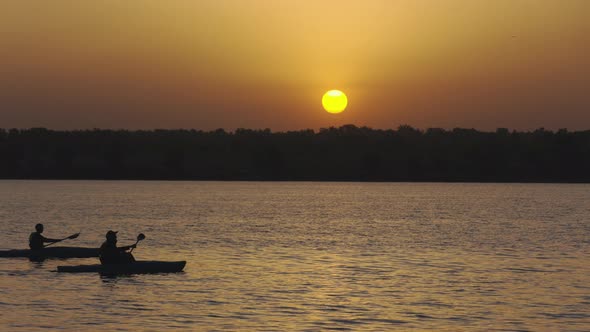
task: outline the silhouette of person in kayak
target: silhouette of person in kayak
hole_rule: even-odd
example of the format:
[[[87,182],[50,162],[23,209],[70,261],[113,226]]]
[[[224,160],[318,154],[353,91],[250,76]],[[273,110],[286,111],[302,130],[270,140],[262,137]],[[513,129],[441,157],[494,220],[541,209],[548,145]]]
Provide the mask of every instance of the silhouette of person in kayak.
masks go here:
[[[72,235],[62,239],[53,239],[44,237],[42,234],[44,230],[44,225],[40,223],[35,226],[36,231],[30,234],[29,239],[29,245],[30,249],[35,250],[39,250],[44,248],[44,243],[54,243],[62,241],[66,239],[74,239],[78,237],[79,233]]]
[[[126,264],[131,263],[135,261],[135,259],[131,253],[126,251],[136,247],[136,244],[131,245],[122,247],[117,247],[117,232],[110,230],[106,234],[106,240],[101,246],[99,250],[99,257],[101,264]]]

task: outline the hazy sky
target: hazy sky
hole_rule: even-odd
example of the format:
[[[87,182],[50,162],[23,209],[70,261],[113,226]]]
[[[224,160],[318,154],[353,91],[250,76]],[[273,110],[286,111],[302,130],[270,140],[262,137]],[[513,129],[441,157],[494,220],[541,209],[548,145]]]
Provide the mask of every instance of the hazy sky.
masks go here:
[[[388,129],[405,123],[418,127],[471,127],[487,130],[503,127],[518,129],[549,128],[590,129],[590,1],[586,0],[167,0],[92,0],[4,0],[0,2],[0,128],[41,126],[56,129],[105,128],[267,128],[285,130],[338,126],[347,123]],[[339,115],[327,114],[320,105],[323,92],[339,88],[348,95],[349,108]]]

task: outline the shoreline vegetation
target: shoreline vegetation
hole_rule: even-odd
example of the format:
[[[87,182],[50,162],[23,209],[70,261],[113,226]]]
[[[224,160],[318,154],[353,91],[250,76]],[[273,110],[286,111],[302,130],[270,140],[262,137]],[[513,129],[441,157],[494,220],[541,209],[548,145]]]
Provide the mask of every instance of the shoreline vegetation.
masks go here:
[[[59,131],[42,128],[20,129],[0,129],[0,179],[173,180],[280,181],[363,181],[386,182],[513,182],[590,183],[590,130],[571,132],[564,129],[552,131],[541,128],[533,131],[512,131],[502,128],[489,132],[457,128],[449,130],[434,128],[422,130],[403,125],[394,130],[385,130],[346,125],[338,127],[272,133],[269,129],[260,130],[240,129],[230,132],[220,129],[212,131],[188,130],[91,130]]]

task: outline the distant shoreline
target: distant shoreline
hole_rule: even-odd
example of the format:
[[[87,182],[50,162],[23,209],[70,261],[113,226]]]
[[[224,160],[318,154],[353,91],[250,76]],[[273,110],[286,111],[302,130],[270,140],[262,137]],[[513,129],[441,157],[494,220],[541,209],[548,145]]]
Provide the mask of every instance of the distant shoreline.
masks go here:
[[[402,125],[396,130],[383,130],[348,125],[337,128],[274,133],[269,130],[239,129],[231,133],[221,129],[208,132],[193,130],[165,130],[143,131],[111,130],[55,131],[42,128],[0,130],[0,179],[66,180],[215,181],[365,182],[460,183],[590,183],[590,130],[573,132],[564,129],[553,132],[541,129],[530,132],[519,132],[501,128],[492,133],[458,128],[451,130],[436,128],[421,130]]]

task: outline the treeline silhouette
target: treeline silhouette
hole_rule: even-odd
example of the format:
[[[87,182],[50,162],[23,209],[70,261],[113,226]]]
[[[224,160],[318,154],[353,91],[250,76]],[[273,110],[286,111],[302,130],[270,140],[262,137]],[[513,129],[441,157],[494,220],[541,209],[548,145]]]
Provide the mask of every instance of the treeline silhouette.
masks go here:
[[[228,133],[222,129],[207,132],[196,130],[164,130],[142,131],[112,130],[55,131],[42,128],[0,130],[0,179],[107,179],[192,180],[310,180],[333,181],[444,181],[487,182],[590,182],[590,130],[573,132],[563,129],[555,132],[541,129],[530,132],[517,132],[501,128],[493,132],[483,132],[472,129],[459,129],[447,130],[436,128],[420,130],[404,125],[395,130],[382,130],[347,125],[337,128],[281,132],[241,129]]]

